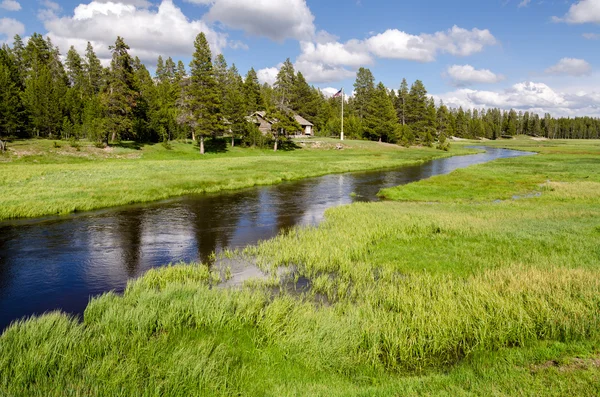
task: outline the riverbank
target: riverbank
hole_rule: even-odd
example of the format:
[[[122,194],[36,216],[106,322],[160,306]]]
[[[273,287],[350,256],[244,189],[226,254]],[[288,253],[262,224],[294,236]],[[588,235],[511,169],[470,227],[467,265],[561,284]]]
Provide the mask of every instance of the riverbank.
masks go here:
[[[105,149],[99,149],[90,144],[81,143],[77,148],[66,143],[42,140],[17,141],[9,145],[9,154],[0,159],[0,219],[25,218],[71,213],[136,203],[151,202],[184,195],[208,193],[265,185],[334,173],[392,168],[423,162],[437,158],[474,153],[470,149],[458,148],[445,152],[429,148],[404,148],[397,146],[365,141],[344,141],[342,150],[335,149],[339,141],[322,138],[299,142],[296,149],[279,151],[252,149],[230,148],[200,156],[192,144],[174,142],[169,149],[162,145],[138,146],[126,144]]]
[[[149,271],[142,279],[131,282],[123,297],[110,293],[90,302],[82,323],[56,313],[12,325],[0,338],[0,391],[5,394],[52,395],[132,395],[160,393],[164,395],[308,395],[321,396],[458,395],[592,396],[600,393],[597,377],[600,365],[600,222],[600,141],[556,143],[537,150],[541,155],[494,161],[383,192],[397,201],[355,204],[328,210],[326,220],[317,228],[297,228],[245,251],[245,256],[273,274],[287,267],[294,268],[293,279],[301,281],[297,290],[272,288],[277,282],[253,282],[240,289],[213,288],[220,276],[203,265],[183,265]],[[303,292],[300,284],[309,284],[311,289]]]

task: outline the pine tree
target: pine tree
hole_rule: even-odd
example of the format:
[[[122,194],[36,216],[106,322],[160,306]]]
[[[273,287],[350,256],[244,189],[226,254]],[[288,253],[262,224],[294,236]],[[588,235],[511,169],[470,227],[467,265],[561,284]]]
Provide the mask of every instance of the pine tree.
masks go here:
[[[190,106],[192,110],[192,116],[195,120],[196,135],[200,137],[200,152],[204,155],[204,138],[208,136],[214,137],[218,134],[223,132],[224,128],[221,111],[221,98],[220,98],[213,68],[211,51],[208,42],[204,33],[200,33],[197,37],[194,44],[195,50],[190,66],[191,74],[191,81],[189,87],[189,96]]]
[[[21,104],[19,98],[20,97],[18,87],[11,74],[9,68],[2,63],[0,63],[0,137],[13,135],[16,132],[20,125]]]
[[[406,126],[407,105],[409,90],[407,82],[405,78],[403,78],[400,88],[397,95],[397,100],[395,105],[399,123]]]
[[[367,116],[369,104],[371,103],[372,96],[375,90],[374,79],[372,72],[369,69],[361,67],[358,71],[355,83],[354,84],[355,93],[354,98],[354,106],[357,116],[362,120]]]
[[[294,84],[291,97],[291,110],[312,122],[314,118],[319,110],[317,109],[319,102],[318,92],[312,89],[305,79],[302,73],[298,71],[294,80]]]
[[[278,72],[274,86],[274,90],[276,102],[278,108],[287,110],[291,109],[295,86],[295,72],[294,67],[289,58],[284,63]]]
[[[235,140],[236,136],[246,135],[247,130],[246,111],[244,97],[242,92],[243,88],[243,81],[235,65],[232,65],[230,69],[227,72],[226,88],[225,101],[223,105],[223,111],[225,116],[229,123],[232,137],[231,146],[235,146]]]
[[[163,59],[161,55],[159,55],[157,60],[157,64],[155,72],[155,78],[160,82],[164,82],[165,78],[165,68]]]
[[[448,136],[449,122],[449,113],[448,109],[442,101],[440,101],[440,105],[437,110],[437,117],[438,137],[442,136],[446,137]]]
[[[427,108],[424,123],[425,127],[425,131],[423,139],[423,144],[426,146],[432,146],[435,134],[437,136],[437,111],[434,100],[431,96],[427,102]]]
[[[109,47],[112,52],[112,57],[109,76],[108,86],[102,98],[107,110],[107,132],[104,138],[104,142],[108,145],[109,134],[113,135],[110,140],[115,141],[121,137],[133,134],[134,120],[136,102],[138,98],[138,93],[136,90],[133,62],[128,52],[129,47],[119,35],[114,46]]]
[[[363,124],[365,132],[370,139],[389,142],[396,139],[398,131],[398,126],[396,113],[391,99],[385,86],[380,82],[374,91],[371,95],[371,99],[367,109]]]
[[[71,129],[68,135],[73,135],[80,130],[83,119],[83,113],[86,91],[86,78],[82,58],[72,45],[67,54],[66,62],[68,81],[69,79],[69,87],[65,101],[65,108]],[[63,126],[67,124],[63,120]]]
[[[156,97],[156,87],[152,78],[149,72],[138,57],[133,60],[134,80],[134,89],[137,94],[133,117],[133,134],[132,138],[141,141],[156,141],[158,137],[158,132],[153,129],[149,121],[151,112],[150,106]]]
[[[428,101],[427,92],[423,84],[420,80],[416,80],[411,87],[406,102],[406,122],[409,124],[419,140],[426,141],[428,129],[426,120],[427,116]]]
[[[261,94],[261,87],[255,70],[252,67],[248,72],[245,79],[244,86],[244,92],[246,107],[247,111],[251,113],[258,111],[265,110],[264,101]]]
[[[98,94],[104,86],[103,78],[104,74],[103,68],[99,59],[96,55],[94,51],[93,47],[89,41],[87,45],[85,57],[85,63],[84,67],[87,80],[87,91],[88,97]]]
[[[296,131],[301,130],[301,127],[294,117],[293,112],[285,109],[274,108],[276,109],[271,109],[266,113],[267,118],[274,121],[272,125],[272,132],[274,140],[274,151],[278,151],[278,143],[280,137]]]

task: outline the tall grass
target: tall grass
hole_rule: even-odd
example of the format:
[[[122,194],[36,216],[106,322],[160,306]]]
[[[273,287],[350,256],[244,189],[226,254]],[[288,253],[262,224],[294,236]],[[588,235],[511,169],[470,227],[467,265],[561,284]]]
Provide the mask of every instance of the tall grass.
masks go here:
[[[312,289],[301,293],[258,280],[236,289],[216,288],[220,273],[201,264],[171,266],[153,270],[129,284],[122,297],[110,292],[91,301],[81,322],[58,312],[15,323],[0,336],[0,395],[342,395],[597,395],[600,391],[597,380],[600,345],[600,196],[599,165],[589,161],[588,155],[564,154],[564,163],[550,154],[496,162],[461,173],[476,191],[482,175],[491,173],[505,179],[536,178],[540,168],[551,170],[540,195],[522,195],[516,183],[514,195],[498,199],[485,193],[466,201],[454,174],[396,189],[399,197],[408,192],[419,200],[352,205],[327,211],[326,221],[318,228],[298,228],[244,251],[266,271],[276,275],[289,268],[297,278],[307,278]],[[424,193],[436,188],[458,198],[440,203]]]

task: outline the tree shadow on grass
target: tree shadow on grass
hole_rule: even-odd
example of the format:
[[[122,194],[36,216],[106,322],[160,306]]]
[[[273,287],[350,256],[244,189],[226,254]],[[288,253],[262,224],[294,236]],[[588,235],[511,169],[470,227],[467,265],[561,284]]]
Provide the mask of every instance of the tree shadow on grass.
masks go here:
[[[286,139],[282,139],[280,142],[279,149],[283,150],[284,151],[293,151],[301,148],[302,147],[298,145],[290,138]]]
[[[228,150],[227,146],[228,147],[227,143],[230,139],[222,138],[214,138],[206,140],[205,141],[205,152],[208,153],[226,153]]]
[[[122,141],[118,142],[111,142],[108,147],[116,147],[133,150],[142,150],[143,147],[147,145],[147,143],[138,142],[132,141]]]

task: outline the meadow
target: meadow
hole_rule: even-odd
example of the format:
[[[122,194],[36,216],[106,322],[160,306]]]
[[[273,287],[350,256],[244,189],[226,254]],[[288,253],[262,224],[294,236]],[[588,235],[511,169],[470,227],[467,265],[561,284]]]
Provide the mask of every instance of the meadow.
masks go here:
[[[536,156],[499,160],[380,192],[389,200],[376,203],[358,203],[328,210],[325,221],[317,227],[292,229],[275,238],[227,255],[256,264],[271,277],[266,280],[252,280],[239,288],[220,288],[221,273],[202,264],[179,264],[151,271],[130,283],[122,297],[111,292],[91,301],[81,322],[58,312],[15,323],[0,336],[0,395],[162,395],[371,396],[410,395],[501,396],[595,396],[600,394],[600,200],[600,141],[532,141],[526,138],[489,144],[538,151]]]
[[[417,163],[437,158],[474,152],[460,148],[445,152],[429,148],[404,148],[397,146],[364,141],[345,141],[342,150],[335,149],[339,141],[319,138],[314,140],[299,141],[278,151],[233,147],[226,147],[224,143],[208,148],[210,152],[201,157],[195,144],[174,141],[167,147],[161,144],[145,145],[128,142],[102,149],[85,142],[70,143],[65,141],[29,140],[10,142],[8,152],[0,155],[0,220],[5,219],[57,215],[136,203],[155,201],[183,195],[210,193],[276,183],[327,174],[395,167]]]

